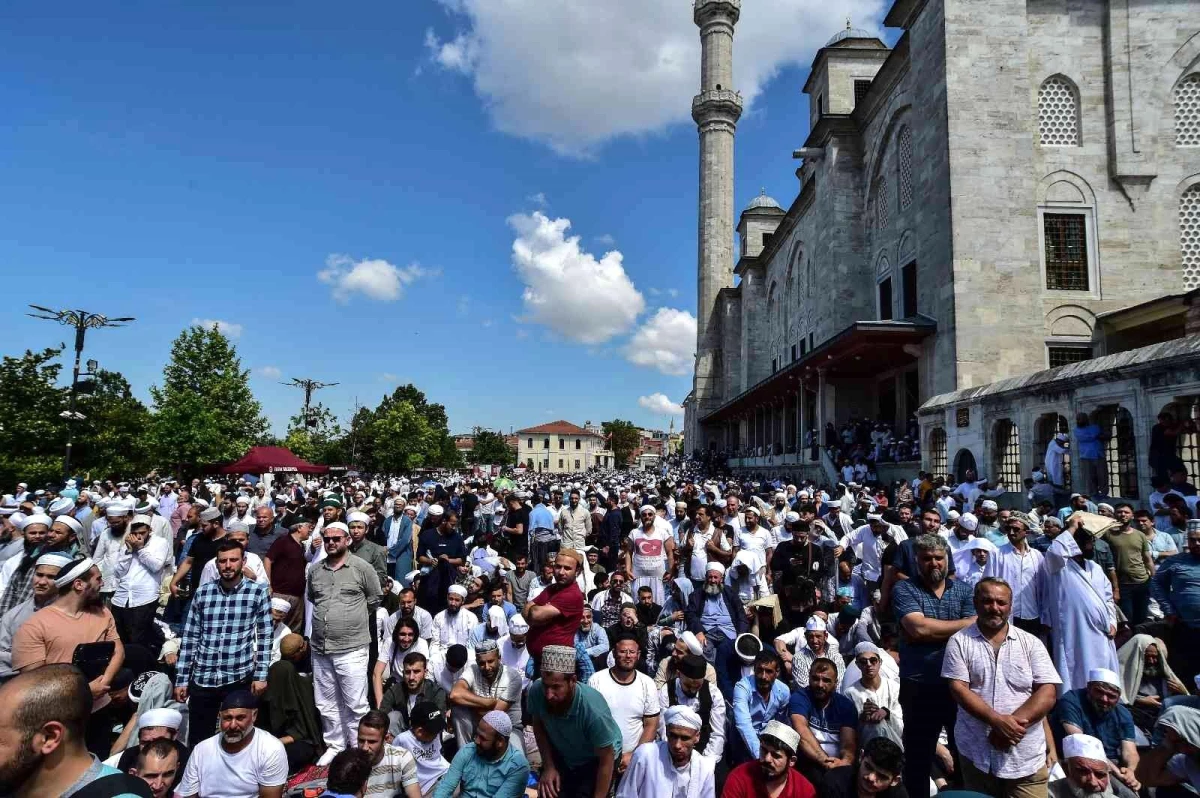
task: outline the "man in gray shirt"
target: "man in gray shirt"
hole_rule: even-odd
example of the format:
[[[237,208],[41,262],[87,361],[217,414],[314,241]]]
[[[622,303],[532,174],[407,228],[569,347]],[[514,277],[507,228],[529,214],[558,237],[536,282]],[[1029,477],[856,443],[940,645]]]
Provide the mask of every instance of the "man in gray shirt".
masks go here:
[[[528,570],[528,557],[523,553],[518,553],[514,560],[515,570],[505,574],[504,578],[508,588],[508,600],[519,608],[524,606],[528,599],[528,594],[533,578],[533,573]]]
[[[327,765],[337,753],[356,744],[358,723],[369,709],[367,695],[369,650],[371,639],[369,617],[380,604],[381,587],[374,569],[365,561],[349,552],[350,537],[348,528],[343,522],[332,522],[324,527],[323,536],[326,558],[314,564],[308,578],[307,596],[313,605],[311,643],[314,690],[317,708],[321,716],[327,749],[318,764]]]

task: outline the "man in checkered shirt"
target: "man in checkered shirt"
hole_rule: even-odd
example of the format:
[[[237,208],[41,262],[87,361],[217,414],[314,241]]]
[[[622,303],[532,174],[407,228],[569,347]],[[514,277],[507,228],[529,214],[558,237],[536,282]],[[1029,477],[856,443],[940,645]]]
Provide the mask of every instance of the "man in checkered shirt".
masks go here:
[[[188,745],[194,746],[215,733],[220,704],[230,692],[249,688],[256,696],[265,692],[271,653],[272,631],[269,587],[243,575],[244,553],[241,544],[224,539],[217,546],[216,560],[219,580],[202,585],[195,594],[185,621],[177,664],[175,696],[178,701],[188,703],[190,715]]]

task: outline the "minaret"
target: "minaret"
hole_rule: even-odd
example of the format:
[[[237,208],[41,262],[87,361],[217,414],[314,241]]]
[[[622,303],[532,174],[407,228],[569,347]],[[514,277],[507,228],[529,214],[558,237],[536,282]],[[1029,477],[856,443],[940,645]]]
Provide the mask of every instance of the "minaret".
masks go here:
[[[708,447],[707,440],[697,422],[723,402],[720,368],[720,324],[715,316],[718,291],[733,285],[734,243],[734,138],[742,107],[741,95],[732,89],[733,71],[732,59],[734,27],[739,18],[741,0],[694,0],[694,22],[699,27],[702,47],[701,90],[692,100],[692,115],[698,127],[700,156],[698,222],[698,274],[697,341],[691,422],[687,431],[696,437],[688,442],[689,450]]]

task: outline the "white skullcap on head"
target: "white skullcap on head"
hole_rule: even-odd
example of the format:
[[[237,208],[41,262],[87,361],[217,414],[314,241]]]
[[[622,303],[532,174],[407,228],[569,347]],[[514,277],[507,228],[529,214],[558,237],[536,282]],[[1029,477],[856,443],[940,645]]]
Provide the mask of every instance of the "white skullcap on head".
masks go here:
[[[657,512],[655,508],[651,505],[647,504],[643,505],[639,508],[639,515],[648,512],[656,514]]]
[[[1112,670],[1101,668],[1093,668],[1088,671],[1087,678],[1088,683],[1096,682],[1106,684],[1114,687],[1119,690],[1122,689],[1122,684],[1118,675]]]
[[[512,733],[512,724],[511,719],[506,712],[498,710],[492,710],[485,714],[480,721],[485,722],[501,736],[506,737]]]
[[[336,521],[327,524],[323,527],[325,531],[334,530],[338,530],[348,534],[348,526],[344,523],[340,521]]]
[[[53,519],[48,515],[41,513],[35,513],[35,514],[27,516],[24,523],[26,527],[30,525],[39,524],[49,527],[53,524]]]
[[[427,511],[427,514],[434,517],[438,517],[444,514],[444,509],[439,505],[434,504],[429,507]]]
[[[857,656],[867,653],[881,653],[881,651],[877,645],[869,641],[865,641],[858,643],[854,649],[854,655]]]
[[[71,498],[65,497],[60,497],[51,503],[47,509],[48,514],[53,517],[70,510],[76,505]]]
[[[459,584],[453,584],[448,589],[449,594],[457,595],[465,599],[467,595],[467,591],[465,587]]]
[[[727,501],[724,499],[718,499],[715,503],[716,508],[725,508],[727,505]]]
[[[726,569],[724,565],[719,562],[713,561],[706,564],[706,572],[717,572],[723,576],[725,575]]]
[[[691,654],[699,655],[703,655],[703,647],[700,643],[696,634],[690,631],[686,631],[679,636]]]
[[[743,508],[743,513],[753,513],[757,517],[761,517],[761,514],[758,508],[755,505],[749,504]]]
[[[135,515],[131,520],[130,527],[141,525],[150,526],[152,522],[150,515]]]
[[[359,522],[369,524],[370,522],[370,517],[366,513],[355,511],[347,514],[346,519],[347,523]]]
[[[805,628],[805,632],[825,632],[828,628],[825,620],[816,615],[812,615],[806,623]]]
[[[63,553],[56,552],[52,552],[41,555],[36,561],[35,567],[47,566],[59,568],[60,569],[73,561],[72,557]]]
[[[243,494],[239,494],[235,499],[235,504],[250,504],[250,498]]]
[[[169,708],[157,708],[144,711],[138,717],[137,726],[138,730],[157,727],[166,727],[177,731],[181,726],[183,719],[182,714],[177,710]]]
[[[791,511],[785,514],[784,519],[785,523],[794,523],[799,522],[800,518],[799,514],[793,511]]]
[[[702,727],[703,722],[699,714],[690,708],[684,705],[675,705],[668,708],[664,714],[665,726],[681,726],[698,732]]]
[[[998,550],[992,542],[986,538],[973,538],[969,545],[969,549],[973,551],[978,550],[983,550],[989,552],[989,554],[994,554],[998,552]]]
[[[958,524],[969,531],[975,531],[978,527],[978,520],[974,514],[967,512],[969,513],[963,513],[958,519]]]
[[[272,610],[286,613],[291,610],[292,606],[290,602],[285,599],[275,597],[270,600],[270,607]]]
[[[760,737],[770,737],[776,740],[790,750],[791,754],[795,754],[799,751],[800,739],[799,734],[790,726],[776,720],[772,720],[766,726]]]
[[[985,500],[980,503],[980,508],[984,510],[998,510],[998,505],[995,501],[991,500]]]
[[[1063,737],[1063,752],[1066,759],[1082,758],[1102,762],[1108,761],[1103,744],[1100,740],[1092,736],[1084,734],[1074,734]]]
[[[513,615],[508,621],[508,626],[510,634],[527,634],[530,628],[528,622],[524,619],[522,615],[518,613]]]

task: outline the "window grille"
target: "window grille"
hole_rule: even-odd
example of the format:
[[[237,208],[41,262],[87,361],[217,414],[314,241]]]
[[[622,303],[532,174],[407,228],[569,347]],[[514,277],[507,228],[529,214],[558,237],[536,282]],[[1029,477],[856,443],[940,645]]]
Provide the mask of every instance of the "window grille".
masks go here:
[[[1022,483],[1020,457],[1020,439],[1018,426],[1008,419],[1002,419],[995,424],[995,469],[997,481],[1003,482],[1007,488],[1019,490]]]
[[[1176,143],[1179,146],[1200,146],[1200,72],[1185,77],[1176,87],[1174,92],[1175,108]]]
[[[1119,406],[1109,406],[1098,411],[1096,421],[1108,438],[1105,444],[1105,454],[1108,485],[1106,490],[1110,495],[1128,499],[1139,499],[1134,431],[1132,416],[1127,409]]]
[[[946,476],[948,467],[948,459],[947,438],[945,430],[940,427],[932,429],[930,436],[929,454],[930,469],[934,476]]]
[[[1045,454],[1049,443],[1056,433],[1069,434],[1069,425],[1065,416],[1053,413],[1043,415],[1039,418],[1035,427],[1035,440],[1034,445],[1035,465],[1044,469]],[[1064,456],[1063,470],[1064,488],[1071,488],[1071,452],[1069,447]]]
[[[881,175],[878,179],[876,185],[875,207],[876,213],[876,222],[878,229],[883,230],[888,226],[890,219],[890,205],[888,197],[888,182],[886,176]]]
[[[906,126],[899,132],[898,141],[899,187],[899,203],[902,210],[908,208],[912,201],[913,191],[912,144],[912,136],[911,129]]]
[[[1038,118],[1040,142],[1043,146],[1078,146],[1080,142],[1078,104],[1075,88],[1071,82],[1059,75],[1046,80],[1039,89],[1038,100]]]
[[[1178,422],[1191,422],[1190,426],[1186,424],[1176,439],[1176,451],[1177,455],[1190,476],[1200,473],[1200,431],[1200,397],[1190,397],[1175,402],[1163,409],[1171,413]]]
[[[1044,213],[1043,218],[1047,288],[1053,290],[1088,290],[1088,264],[1086,230],[1086,217],[1081,214]]]
[[[1048,359],[1050,369],[1090,359],[1092,355],[1091,346],[1056,346],[1050,345],[1048,349]]]
[[[1200,183],[1188,188],[1181,197],[1179,221],[1180,233],[1181,260],[1185,289],[1189,290],[1200,285]]]

